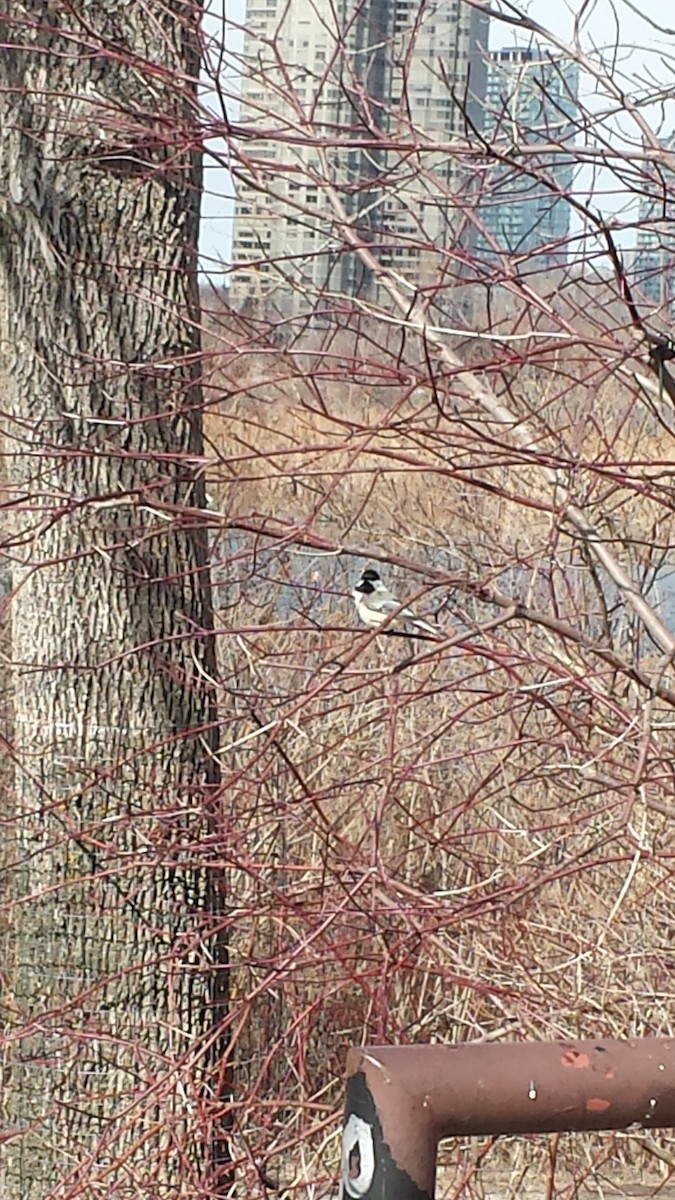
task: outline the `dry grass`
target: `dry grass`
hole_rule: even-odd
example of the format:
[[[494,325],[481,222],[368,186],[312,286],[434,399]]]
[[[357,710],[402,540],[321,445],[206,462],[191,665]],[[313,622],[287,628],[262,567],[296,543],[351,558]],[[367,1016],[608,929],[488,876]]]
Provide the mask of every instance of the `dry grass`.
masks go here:
[[[530,622],[512,620],[481,634],[496,612],[467,586],[475,578],[496,583],[651,671],[668,672],[583,551],[562,529],[538,468],[468,412],[459,392],[382,352],[360,358],[358,387],[344,376],[359,344],[345,336],[310,356],[261,346],[233,355],[216,336],[208,430],[212,456],[209,487],[228,531],[215,536],[224,576],[220,668],[232,827],[240,832],[233,882],[239,913],[233,932],[236,992],[245,1019],[238,1040],[246,1144],[305,1194],[309,1168],[284,1152],[301,1135],[315,1175],[333,1170],[338,1154],[331,1130],[347,1046],[364,1041],[470,1040],[479,1037],[546,1038],[672,1033],[670,877],[673,778],[670,709],[592,652]],[[668,437],[629,389],[588,361],[586,376],[556,356],[555,370],[531,372],[511,401],[545,420],[548,461],[568,463],[573,491],[637,577],[656,569],[673,537],[667,486]],[[468,641],[397,673],[406,643],[354,634],[348,590],[360,563],[232,531],[246,519],[271,517],[336,542],[455,571],[460,581],[441,617],[452,633],[463,623]],[[600,1187],[611,1180],[666,1179],[671,1167],[648,1146],[668,1146],[669,1139],[621,1135],[563,1139],[557,1152],[559,1186]],[[497,1142],[465,1189],[521,1192],[550,1167],[548,1138]],[[400,579],[408,594],[421,588],[420,610],[434,611],[449,595],[407,572]],[[449,1149],[448,1196],[478,1149]]]
[[[228,871],[236,1121],[234,1149],[245,1195],[263,1198],[261,1171],[289,1195],[333,1195],[345,1051],[355,1043],[663,1034],[672,1032],[672,709],[654,690],[672,674],[564,523],[540,464],[563,470],[572,493],[638,580],[649,582],[672,544],[669,435],[629,383],[617,384],[611,361],[558,349],[519,370],[482,345],[465,347],[521,417],[541,428],[540,453],[515,452],[501,430],[473,409],[459,378],[432,371],[420,348],[391,332],[378,346],[377,329],[312,331],[284,350],[258,330],[220,314],[206,359],[208,487],[211,494],[225,793],[216,850]],[[525,1194],[554,1169],[558,1190],[603,1190],[642,1176],[655,1186],[672,1171],[669,1136],[627,1135],[455,1143],[442,1150],[441,1193]],[[417,661],[404,663],[408,642],[356,630],[349,591],[369,555],[383,562],[382,571],[449,635],[446,645],[416,644]],[[492,602],[490,587],[571,628],[572,636]],[[654,680],[652,693],[634,678],[634,666]],[[596,650],[609,645],[618,656],[611,665]],[[302,541],[322,538],[323,551]]]

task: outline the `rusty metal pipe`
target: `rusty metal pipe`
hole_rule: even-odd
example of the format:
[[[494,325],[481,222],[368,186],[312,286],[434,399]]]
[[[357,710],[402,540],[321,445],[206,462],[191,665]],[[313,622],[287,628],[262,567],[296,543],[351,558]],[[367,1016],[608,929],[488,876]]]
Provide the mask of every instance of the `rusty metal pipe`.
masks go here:
[[[552,1043],[466,1044],[451,1046],[368,1047],[350,1050],[347,1063],[347,1089],[342,1149],[342,1196],[351,1200],[433,1200],[438,1141],[453,1136],[668,1127],[675,1127],[675,1039],[597,1040]]]

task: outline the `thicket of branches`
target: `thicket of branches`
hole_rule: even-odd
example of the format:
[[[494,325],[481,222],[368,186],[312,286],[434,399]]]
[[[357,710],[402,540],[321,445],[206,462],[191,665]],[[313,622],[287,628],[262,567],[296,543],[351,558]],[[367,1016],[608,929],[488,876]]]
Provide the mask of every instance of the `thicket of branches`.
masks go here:
[[[498,43],[518,36],[578,64],[582,82],[574,142],[509,124],[508,136],[479,137],[464,94],[446,81],[461,118],[450,137],[414,126],[403,80],[397,111],[373,112],[364,78],[337,36],[322,79],[309,79],[281,31],[258,58],[244,57],[236,28],[185,4],[56,6],[34,0],[1,26],[10,69],[3,76],[2,231],[31,251],[3,254],[5,656],[11,667],[4,703],[2,931],[8,1197],[88,1197],[327,1196],[335,1188],[345,1052],[353,1043],[672,1034],[672,829],[674,776],[673,405],[668,287],[652,300],[631,269],[641,197],[660,197],[648,221],[667,252],[675,193],[675,155],[666,145],[670,33],[644,21],[645,46],[633,51],[622,33],[636,13],[621,1],[607,46],[597,46],[584,4],[568,19],[568,41],[512,5],[471,3],[503,26]],[[560,1189],[669,1180],[675,1160],[670,1134],[641,1133],[447,1145],[439,1194]],[[317,262],[349,261],[365,289],[341,290],[338,272],[276,259],[270,276],[262,240],[255,254],[260,290],[236,307],[209,250],[196,296],[195,209],[203,150],[209,190],[228,188],[268,200],[272,221],[292,211],[312,229]],[[536,253],[480,251],[481,195],[493,195],[497,168],[552,194],[560,159],[573,159],[570,235],[544,271]],[[421,217],[406,233],[371,224],[345,184],[342,154],[354,146],[374,164],[367,193],[395,197],[411,177],[452,214],[453,244],[432,241]],[[415,642],[358,628],[349,591],[367,563],[440,629],[442,640]],[[21,697],[39,671],[43,737],[30,752]],[[351,101],[349,125],[326,126],[320,89],[340,86]],[[10,168],[39,145],[42,168],[33,196]],[[423,289],[412,287],[397,247],[420,254],[430,273]],[[258,72],[263,100],[235,106],[244,72]],[[100,333],[119,314],[135,326],[116,341]],[[38,385],[32,409],[21,408],[28,361]],[[87,733],[86,693],[109,732]],[[74,294],[95,335],[69,320]],[[63,732],[68,704],[82,727]],[[102,180],[101,220],[89,222]]]

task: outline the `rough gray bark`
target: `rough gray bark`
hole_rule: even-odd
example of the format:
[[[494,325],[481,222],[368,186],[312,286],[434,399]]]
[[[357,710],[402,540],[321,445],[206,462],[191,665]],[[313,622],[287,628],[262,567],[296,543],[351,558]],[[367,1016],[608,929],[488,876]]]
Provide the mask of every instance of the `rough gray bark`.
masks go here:
[[[2,1016],[10,1046],[3,1127],[22,1136],[5,1143],[0,1188],[4,1200],[204,1196],[209,1176],[208,1072],[214,1056],[213,1024],[223,1000],[224,954],[216,929],[220,892],[203,848],[218,782],[206,537],[193,512],[203,507],[200,455],[199,316],[195,266],[200,184],[193,104],[198,63],[197,7],[179,0],[77,0],[72,4],[27,0],[0,22],[1,41],[14,47],[0,56],[0,285],[6,297],[6,396],[2,405],[3,434],[10,457],[12,524],[2,535],[13,556],[16,784],[19,825],[13,895],[13,956]]]

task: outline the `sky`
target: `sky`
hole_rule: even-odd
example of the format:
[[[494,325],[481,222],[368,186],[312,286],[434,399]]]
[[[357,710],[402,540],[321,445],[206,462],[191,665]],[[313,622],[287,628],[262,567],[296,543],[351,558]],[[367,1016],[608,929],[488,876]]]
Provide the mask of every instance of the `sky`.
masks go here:
[[[671,8],[671,0],[578,0],[570,4],[557,0],[530,0],[518,7],[558,37],[573,43],[576,27],[583,50],[600,55],[628,96],[633,98],[662,87],[675,96],[675,5],[669,27],[664,12]],[[233,213],[232,184],[226,169],[210,160],[208,153],[205,162],[205,184],[201,244],[203,271],[218,282],[220,261],[227,266],[230,255]],[[634,217],[635,204],[626,193],[618,193],[615,183],[606,173],[594,176],[588,171],[578,177],[577,186],[582,193],[592,193],[594,204],[606,212],[615,213],[624,219]],[[245,0],[210,0],[205,23],[206,32],[217,38],[221,33],[223,14],[229,27],[228,40],[235,52],[241,45],[241,34],[236,31],[245,22]],[[667,99],[662,104],[646,107],[644,112],[655,132],[661,137],[675,129],[675,99]],[[493,18],[490,24],[490,44],[493,49],[528,40],[508,25]],[[607,108],[606,95],[601,96],[591,78],[582,74],[579,97],[594,112]],[[635,144],[640,140],[636,124],[624,114],[620,120],[612,119],[615,138],[617,129]],[[227,147],[214,141],[211,148],[222,158]],[[508,12],[508,0],[494,0],[494,6]]]

